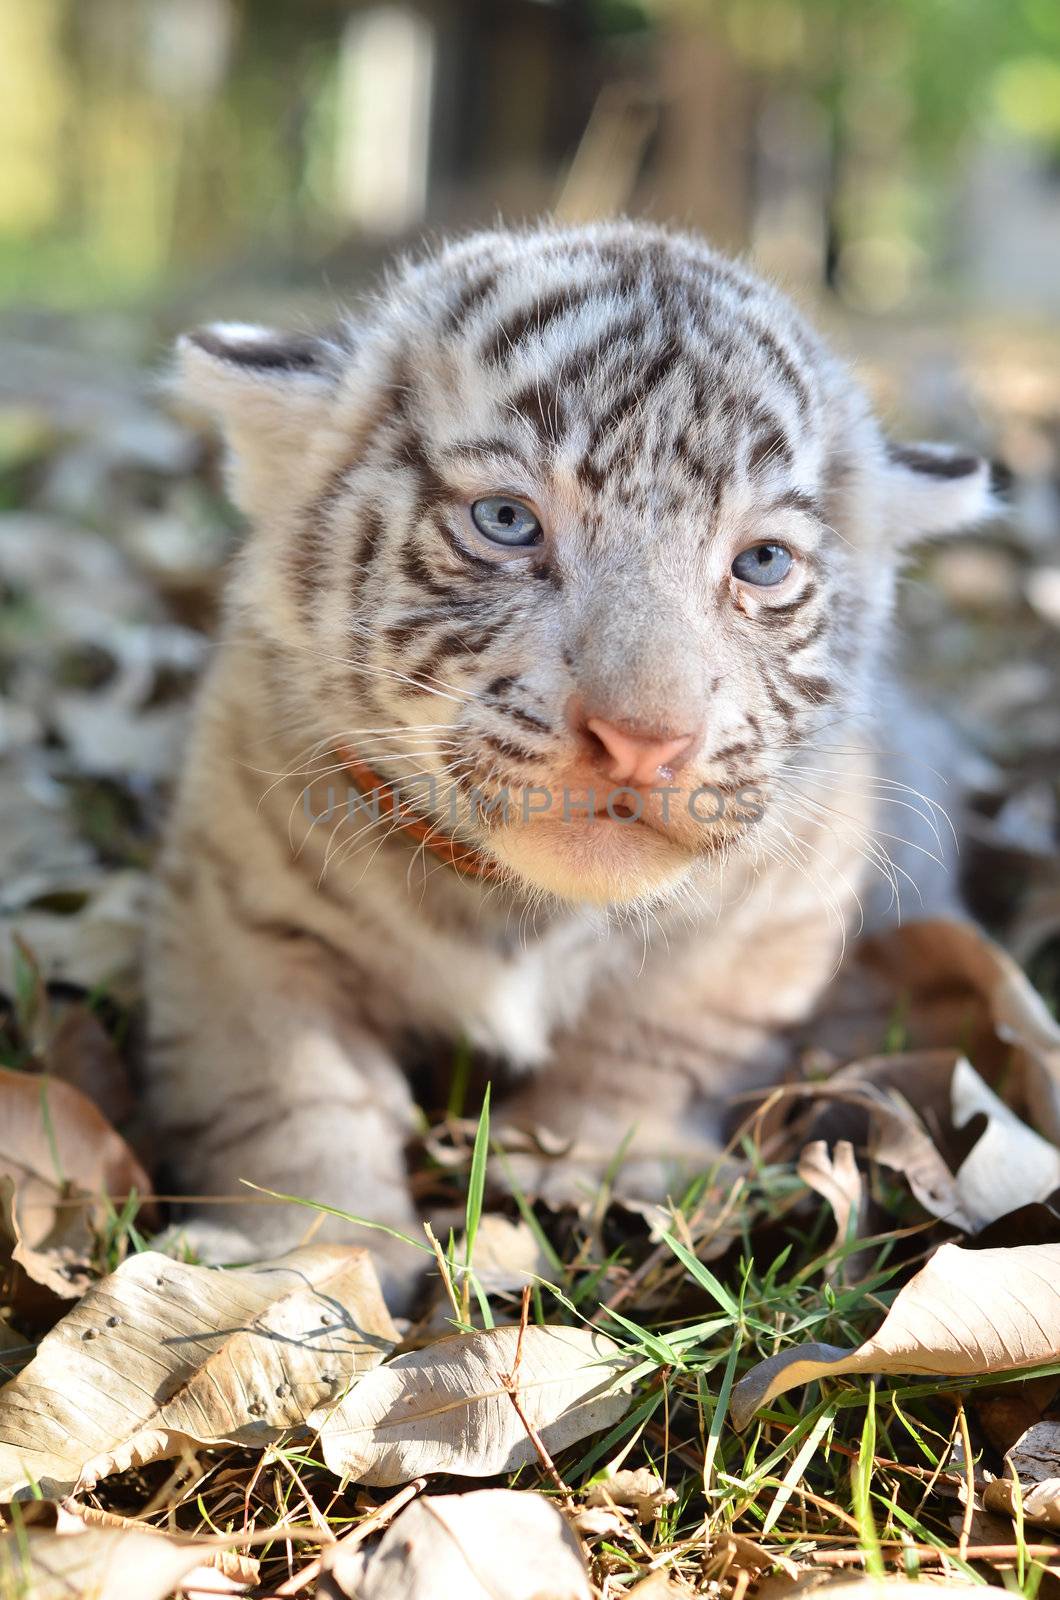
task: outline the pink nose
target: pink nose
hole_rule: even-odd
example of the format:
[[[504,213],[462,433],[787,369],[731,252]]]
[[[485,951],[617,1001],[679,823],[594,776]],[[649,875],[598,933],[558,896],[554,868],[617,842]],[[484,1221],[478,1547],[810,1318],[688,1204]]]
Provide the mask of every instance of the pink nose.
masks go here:
[[[669,776],[665,770],[675,766],[693,743],[694,735],[688,734],[676,737],[663,737],[654,733],[629,733],[600,718],[591,717],[586,720],[585,728],[601,748],[600,755],[610,763],[609,775],[614,782],[624,784],[652,784],[660,775]]]

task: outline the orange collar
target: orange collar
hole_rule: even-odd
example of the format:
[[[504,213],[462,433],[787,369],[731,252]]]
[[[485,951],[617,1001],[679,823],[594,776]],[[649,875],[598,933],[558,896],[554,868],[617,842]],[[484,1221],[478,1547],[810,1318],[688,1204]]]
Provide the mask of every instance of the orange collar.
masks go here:
[[[476,847],[462,843],[411,809],[395,796],[393,788],[383,780],[347,746],[336,746],[337,755],[363,797],[377,801],[380,815],[395,818],[397,828],[463,877],[490,881],[500,876],[499,866]]]

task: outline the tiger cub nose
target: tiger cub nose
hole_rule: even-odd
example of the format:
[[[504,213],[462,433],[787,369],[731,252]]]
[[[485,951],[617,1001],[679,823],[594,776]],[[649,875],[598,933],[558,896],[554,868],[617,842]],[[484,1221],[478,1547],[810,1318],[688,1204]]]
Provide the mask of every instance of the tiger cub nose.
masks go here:
[[[652,784],[661,774],[666,776],[680,761],[694,741],[695,734],[668,737],[653,732],[633,733],[622,729],[600,718],[590,717],[585,722],[585,730],[596,745],[596,755],[612,780],[621,784]]]

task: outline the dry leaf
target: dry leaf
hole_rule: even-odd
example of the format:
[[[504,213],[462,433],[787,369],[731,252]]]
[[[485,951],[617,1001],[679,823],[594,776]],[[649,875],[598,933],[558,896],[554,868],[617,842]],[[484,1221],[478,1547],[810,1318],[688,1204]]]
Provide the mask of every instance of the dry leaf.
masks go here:
[[[29,1529],[0,1536],[0,1593],[24,1600],[70,1600],[74,1597],[90,1597],[95,1600],[165,1600],[202,1564],[202,1550],[155,1533],[101,1528],[78,1533],[60,1533]]]
[[[667,1487],[659,1476],[647,1468],[633,1469],[620,1469],[606,1479],[591,1485],[586,1495],[586,1505],[590,1508],[613,1505],[635,1510],[639,1522],[643,1524],[654,1520],[665,1506],[676,1503],[677,1491]]]
[[[79,1533],[91,1528],[123,1529],[139,1533],[160,1531],[136,1518],[126,1516],[71,1498],[59,1502],[55,1512],[55,1530],[59,1533]],[[260,1561],[234,1549],[199,1547],[199,1569],[209,1572],[209,1585],[217,1586],[219,1574],[231,1584],[233,1592],[240,1592],[257,1584],[260,1576]],[[189,1587],[186,1581],[182,1587],[185,1591]]]
[[[952,1052],[923,1051],[894,1056],[864,1058],[835,1073],[826,1083],[809,1086],[807,1090],[824,1108],[810,1119],[813,1133],[825,1133],[836,1119],[832,1106],[850,1107],[865,1114],[868,1129],[862,1136],[871,1159],[903,1175],[916,1199],[931,1215],[942,1218],[965,1231],[974,1231],[974,1220],[963,1208],[954,1176],[910,1100],[922,1107],[924,1081],[934,1079],[940,1070],[951,1071],[954,1058]]]
[[[89,1292],[42,1342],[32,1363],[0,1391],[0,1499],[29,1497],[33,1483],[49,1498],[61,1497],[112,1472],[173,1454],[187,1441],[264,1445],[284,1430],[302,1425],[308,1413],[382,1358],[397,1340],[368,1252],[352,1247],[320,1244],[251,1268],[226,1270],[187,1265],[151,1251],[131,1258]]]
[[[500,1214],[488,1213],[481,1217],[474,1244],[473,1263],[475,1272],[486,1294],[518,1293],[526,1283],[533,1283],[537,1278],[550,1276],[552,1268],[532,1230],[522,1218],[514,1221]],[[461,1244],[461,1260],[465,1246]]]
[[[1025,1123],[988,1086],[965,1058],[951,1051],[927,1050],[865,1059],[843,1069],[817,1090],[817,1098],[861,1106],[869,1114],[868,1149],[874,1160],[903,1174],[918,1201],[933,1215],[972,1233],[1023,1205],[1044,1199],[1060,1185],[1060,1153]],[[966,1155],[959,1134],[981,1114],[986,1120],[983,1131]],[[827,1112],[814,1120],[814,1131],[832,1121]]]
[[[593,1594],[580,1544],[560,1513],[542,1494],[491,1488],[461,1495],[423,1496],[400,1514],[368,1561],[357,1561],[346,1573],[337,1561],[332,1570],[338,1593],[364,1600],[495,1600],[502,1594],[505,1600],[590,1600]]]
[[[1046,1199],[1060,1184],[1060,1151],[1037,1134],[999,1099],[963,1057],[955,1063],[951,1085],[952,1118],[955,1128],[963,1128],[979,1113],[987,1116],[986,1128],[956,1172],[956,1184],[963,1205],[981,1227],[1026,1204]]]
[[[635,1586],[628,1592],[639,1600],[690,1600],[697,1592],[679,1579],[660,1570],[650,1574]]]
[[[52,1077],[0,1069],[0,1182],[6,1178],[11,1186],[2,1193],[12,1257],[32,1279],[64,1298],[76,1298],[88,1288],[95,1231],[106,1217],[103,1195],[118,1203],[132,1191],[149,1193],[151,1182],[129,1147],[81,1091]]]
[[[847,1140],[839,1140],[832,1155],[825,1140],[817,1140],[805,1146],[800,1156],[797,1169],[798,1175],[808,1187],[825,1199],[833,1212],[836,1224],[836,1235],[832,1251],[842,1251],[857,1238],[867,1210],[867,1185],[857,1165],[852,1144]],[[857,1256],[848,1253],[839,1263],[839,1273],[844,1279],[857,1273]],[[829,1270],[830,1277],[835,1275],[835,1264]]]
[[[586,1507],[574,1514],[571,1525],[586,1542],[605,1537],[610,1538],[632,1537],[632,1523],[627,1513],[619,1508],[602,1506]]]
[[[942,919],[909,923],[859,942],[851,961],[826,998],[825,1010],[814,1026],[814,1041],[843,1061],[873,1055],[894,1016],[896,1000],[901,1002],[900,1018],[912,1049],[950,1048],[960,1039],[979,1069],[992,1079],[991,1062],[1000,1070],[1011,1060],[1013,1075],[1031,1120],[1050,1138],[1060,1143],[1060,1027],[1015,960],[970,922]]]
[[[989,1511],[1016,1516],[1016,1502],[1013,1490],[1013,1479],[1019,1481],[1024,1519],[1028,1522],[1060,1530],[1060,1420],[1042,1420],[1031,1425],[1006,1454],[1004,1476],[988,1484],[983,1495],[984,1504]]]
[[[814,1342],[784,1350],[758,1364],[734,1387],[731,1408],[735,1427],[743,1428],[754,1413],[781,1392],[822,1377],[854,1373],[930,1374],[957,1377],[1014,1370],[1060,1359],[1060,1246],[1045,1245],[1006,1250],[965,1250],[949,1244],[940,1247],[920,1272],[899,1292],[878,1334],[853,1351]]]
[[[124,1123],[134,1111],[134,1100],[127,1070],[114,1041],[94,1011],[86,1004],[76,1002],[62,1008],[50,1021],[49,1034],[44,1053],[44,1068],[50,1075],[79,1089],[113,1123]]]
[[[382,1486],[404,1483],[417,1476],[439,1472],[480,1477],[507,1472],[538,1457],[505,1383],[515,1359],[520,1329],[510,1326],[449,1337],[396,1358],[364,1379],[346,1400],[318,1416],[324,1460],[331,1470],[358,1483]],[[610,1339],[586,1328],[529,1326],[523,1337],[517,1379],[519,1400],[524,1413],[553,1453],[596,1431],[614,1426],[628,1408],[627,1362]]]

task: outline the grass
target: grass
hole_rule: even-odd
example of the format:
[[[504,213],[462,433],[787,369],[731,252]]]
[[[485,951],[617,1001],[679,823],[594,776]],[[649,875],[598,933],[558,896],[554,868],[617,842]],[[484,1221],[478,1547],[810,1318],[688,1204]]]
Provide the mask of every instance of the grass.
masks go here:
[[[748,1139],[737,1167],[708,1173],[671,1207],[670,1226],[654,1241],[602,1193],[579,1217],[549,1215],[518,1191],[505,1202],[538,1239],[551,1273],[535,1282],[529,1313],[537,1322],[591,1324],[625,1348],[634,1364],[636,1388],[630,1411],[610,1432],[557,1456],[555,1468],[575,1496],[621,1467],[648,1467],[674,1492],[654,1521],[640,1527],[631,1511],[622,1533],[590,1537],[596,1579],[619,1597],[649,1571],[664,1567],[696,1592],[740,1600],[758,1568],[958,1578],[997,1584],[1035,1600],[1047,1565],[1060,1571],[1048,1534],[1014,1524],[1006,1551],[985,1561],[969,1533],[958,1495],[968,1468],[954,1464],[954,1441],[967,1439],[973,1477],[990,1455],[976,1427],[974,1391],[997,1378],[955,1387],[936,1381],[880,1382],[834,1379],[777,1397],[740,1435],[726,1415],[733,1385],[756,1361],[789,1343],[811,1339],[856,1345],[877,1328],[898,1288],[938,1240],[938,1232],[908,1227],[911,1202],[900,1206],[893,1233],[836,1243],[831,1213],[786,1164],[768,1163]],[[88,1500],[101,1509],[200,1534],[242,1534],[241,1553],[260,1564],[258,1594],[289,1593],[329,1540],[374,1530],[385,1515],[386,1494],[339,1485],[310,1441],[290,1439],[261,1453],[206,1449],[104,1482]],[[473,1269],[475,1240],[489,1197],[489,1098],[476,1124],[461,1135],[467,1164],[449,1180],[463,1186],[464,1245],[408,1239],[433,1259],[454,1328],[484,1327],[519,1316],[515,1296],[487,1297]],[[132,1202],[108,1221],[108,1260],[143,1246]],[[733,1242],[708,1265],[714,1215],[736,1192],[738,1204],[728,1208]],[[548,1472],[524,1467],[516,1485],[556,1493]],[[431,1485],[442,1491],[476,1486],[454,1477]],[[896,1189],[880,1182],[876,1195],[896,1205]]]

